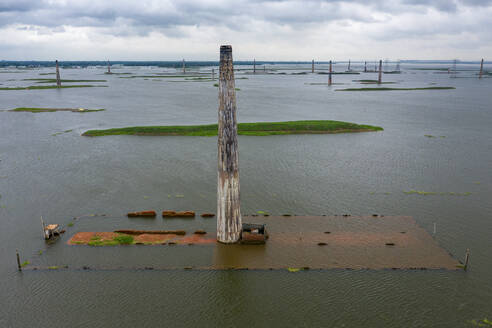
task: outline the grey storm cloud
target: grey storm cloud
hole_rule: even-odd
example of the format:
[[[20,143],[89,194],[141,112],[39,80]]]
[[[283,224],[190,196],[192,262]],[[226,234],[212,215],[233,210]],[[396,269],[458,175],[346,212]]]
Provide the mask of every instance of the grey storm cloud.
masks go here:
[[[302,57],[314,52],[320,56],[377,56],[381,53],[401,57],[413,58],[428,57],[433,58],[465,56],[471,58],[492,54],[490,27],[492,23],[492,0],[268,0],[49,0],[0,0],[0,24],[1,58],[44,58],[56,53],[71,58],[97,58],[103,52],[115,58],[173,58],[173,54],[214,58],[216,43],[221,42],[240,44],[242,57],[260,52],[266,57],[290,59]]]
[[[251,1],[241,0],[232,1],[218,0],[205,1],[201,0],[148,0],[134,1],[124,0],[116,1],[72,0],[0,0],[0,26],[20,24],[54,27],[62,25],[102,27],[122,24],[136,26],[162,27],[167,28],[173,26],[227,25],[234,29],[248,29],[247,21],[261,21],[282,25],[309,24],[342,20],[361,22],[374,22],[373,13],[391,14],[432,9],[443,12],[455,12],[467,7],[486,7],[492,5],[492,0],[398,0],[394,1],[374,0],[348,0],[344,1],[316,0],[305,1],[295,0],[277,0],[271,1],[255,0]],[[363,10],[350,10],[349,5],[359,6]]]

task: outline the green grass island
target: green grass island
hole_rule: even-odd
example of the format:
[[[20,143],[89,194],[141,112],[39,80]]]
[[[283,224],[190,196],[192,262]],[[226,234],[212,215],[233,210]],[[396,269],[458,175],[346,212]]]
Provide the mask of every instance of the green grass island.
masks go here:
[[[448,90],[457,89],[454,87],[433,87],[413,88],[393,88],[384,87],[380,88],[356,88],[338,89],[334,91],[411,91],[430,90]]]
[[[96,109],[74,108],[33,108],[23,107],[20,107],[9,110],[9,111],[14,112],[28,112],[35,113],[52,112],[65,111],[82,113],[89,112],[97,112],[106,110],[104,109]]]
[[[56,79],[44,78],[30,78],[28,79],[24,79],[21,81],[35,81],[35,83],[56,83],[57,81]],[[61,79],[60,82],[70,83],[73,82],[107,82],[107,80],[98,80],[82,79],[78,80],[68,79]]]
[[[358,82],[362,84],[396,84],[398,82],[383,82],[379,83],[379,81],[377,80],[365,79],[361,79],[363,80],[353,80],[353,82]]]
[[[263,122],[255,123],[238,123],[238,135],[258,136],[301,134],[328,134],[343,133],[383,131],[382,127],[337,121],[325,120],[314,120],[310,121]],[[117,128],[101,130],[88,130],[81,135],[94,137],[98,136],[121,135],[154,136],[216,136],[218,128],[217,124],[209,124],[207,125],[169,126],[144,126]]]
[[[39,90],[52,89],[73,88],[78,88],[99,87],[108,87],[104,85],[63,85],[59,87],[55,85],[49,85],[47,86],[36,86],[16,87],[4,87],[0,88],[1,91],[25,90]]]

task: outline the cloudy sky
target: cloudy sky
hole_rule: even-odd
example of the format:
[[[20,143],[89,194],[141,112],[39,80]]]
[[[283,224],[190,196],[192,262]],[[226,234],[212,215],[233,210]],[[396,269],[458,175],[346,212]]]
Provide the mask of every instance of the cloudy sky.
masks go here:
[[[254,57],[258,60],[333,60],[386,58],[393,59],[450,59],[477,60],[481,58],[492,59],[492,0],[305,0],[137,0],[0,0],[0,60],[105,60],[173,60],[184,58],[191,60],[217,60],[219,44],[232,44],[236,60],[249,60]]]

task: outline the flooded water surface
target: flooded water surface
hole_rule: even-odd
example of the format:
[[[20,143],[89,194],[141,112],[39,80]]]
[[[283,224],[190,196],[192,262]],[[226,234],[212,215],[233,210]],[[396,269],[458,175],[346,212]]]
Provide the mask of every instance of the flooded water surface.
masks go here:
[[[87,130],[130,126],[207,124],[217,122],[217,82],[157,76],[180,73],[165,67],[113,67],[113,73],[132,73],[104,75],[105,67],[61,69],[62,78],[107,81],[64,83],[101,85],[106,87],[36,90],[0,91],[0,110],[28,107],[106,109],[99,112],[0,112],[0,236],[2,243],[0,250],[0,327],[108,327],[112,326],[237,327],[291,326],[316,327],[474,327],[472,321],[492,317],[492,174],[492,117],[490,93],[492,78],[477,79],[474,71],[458,71],[457,76],[440,71],[419,70],[416,64],[403,65],[401,74],[384,74],[385,87],[404,88],[450,86],[456,89],[442,90],[359,92],[335,91],[344,88],[376,87],[355,80],[376,79],[377,74],[333,75],[334,85],[327,87],[327,74],[310,74],[310,65],[276,64],[253,76],[248,69],[236,72],[238,122],[265,122],[299,120],[337,120],[384,127],[381,132],[322,135],[239,136],[241,207],[243,215],[258,214],[269,225],[265,212],[272,216],[293,215],[360,215],[409,216],[444,249],[462,262],[467,248],[471,250],[469,271],[457,270],[285,270],[297,261],[275,270],[182,270],[184,266],[202,267],[223,261],[226,267],[251,261],[250,257],[268,256],[261,247],[245,255],[225,246],[212,253],[209,245],[177,246],[119,246],[97,247],[66,244],[75,233],[87,231],[113,231],[118,229],[215,231],[216,218],[170,219],[126,218],[126,212],[145,210],[190,210],[215,213],[216,207],[217,137],[81,136]],[[6,68],[0,74],[0,88],[39,85],[27,79],[52,77],[53,68],[26,69]],[[48,244],[42,239],[40,216],[47,222],[60,224],[67,231],[56,243]],[[314,254],[290,247],[278,248],[273,260],[289,259],[289,252],[311,261]],[[27,265],[22,273],[17,272],[16,248]],[[193,67],[190,78],[201,72],[208,75],[212,67]],[[350,226],[337,221],[336,228],[350,230]],[[462,69],[474,69],[473,65],[463,65]],[[326,260],[317,253],[315,261]],[[345,245],[352,253],[354,245]],[[340,63],[335,70],[345,70]]]

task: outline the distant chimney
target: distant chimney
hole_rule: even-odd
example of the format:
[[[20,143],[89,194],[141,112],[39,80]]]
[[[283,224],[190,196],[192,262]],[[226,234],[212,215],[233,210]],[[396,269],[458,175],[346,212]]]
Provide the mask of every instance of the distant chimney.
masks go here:
[[[62,87],[61,86],[61,83],[59,67],[58,60],[56,60],[56,83],[58,88]]]
[[[379,67],[378,80],[378,84],[381,84],[382,82],[382,60],[380,60],[379,63]]]
[[[328,85],[331,86],[332,84],[332,60],[330,60],[329,65],[329,70]]]
[[[484,59],[482,59],[481,62],[479,77],[480,78],[482,78],[483,74],[483,69]]]

